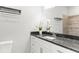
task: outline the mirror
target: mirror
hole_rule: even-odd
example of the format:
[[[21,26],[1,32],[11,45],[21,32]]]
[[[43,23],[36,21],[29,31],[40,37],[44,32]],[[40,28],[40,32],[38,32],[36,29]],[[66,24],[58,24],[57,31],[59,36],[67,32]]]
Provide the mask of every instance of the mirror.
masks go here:
[[[46,19],[50,19],[50,20],[52,27],[51,32],[59,33],[71,35],[79,36],[79,6],[56,6],[54,7],[50,7],[52,8],[45,9],[44,16],[45,14]]]

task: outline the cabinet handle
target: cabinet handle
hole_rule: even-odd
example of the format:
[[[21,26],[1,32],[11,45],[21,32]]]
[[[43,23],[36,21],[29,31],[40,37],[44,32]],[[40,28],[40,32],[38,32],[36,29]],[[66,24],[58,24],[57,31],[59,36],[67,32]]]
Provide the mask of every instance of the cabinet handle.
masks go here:
[[[56,51],[59,53],[64,53],[62,51],[58,50]]]
[[[40,53],[43,53],[43,48],[40,47]]]

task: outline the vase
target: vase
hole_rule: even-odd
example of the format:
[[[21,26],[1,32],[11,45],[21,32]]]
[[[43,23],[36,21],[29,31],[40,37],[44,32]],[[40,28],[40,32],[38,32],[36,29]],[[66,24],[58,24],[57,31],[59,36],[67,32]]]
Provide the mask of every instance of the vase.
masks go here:
[[[39,35],[42,36],[42,31],[39,31]]]

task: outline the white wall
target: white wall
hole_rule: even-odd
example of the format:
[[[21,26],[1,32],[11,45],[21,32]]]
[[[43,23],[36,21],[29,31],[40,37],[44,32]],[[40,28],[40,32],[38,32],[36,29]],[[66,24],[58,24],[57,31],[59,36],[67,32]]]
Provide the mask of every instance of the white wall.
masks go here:
[[[69,16],[67,15],[71,16],[75,15],[79,15],[79,6],[55,6],[57,7],[47,9],[44,13],[44,14],[46,17],[46,19],[50,19],[51,21],[52,27],[51,31],[58,33],[63,33],[63,20],[59,21],[57,21],[53,18],[56,17],[61,17],[62,19],[63,15],[65,15]]]
[[[46,19],[51,19],[52,28],[54,28],[50,30],[58,33],[62,33],[63,31],[61,30],[63,30],[62,26],[63,28],[62,21],[56,21],[52,18],[55,16],[62,17],[62,15],[67,13],[67,8],[65,7],[57,7],[53,9],[53,8],[50,9],[45,12],[44,13],[45,9],[44,11],[43,7],[37,6],[10,6],[8,7],[16,8],[22,10],[22,11],[21,15],[17,16],[18,15],[4,15],[3,13],[3,16],[0,12],[0,41],[5,40],[13,40],[14,44],[13,42],[13,47],[12,52],[20,52],[18,53],[23,52],[29,52],[30,46],[29,47],[30,43],[29,36],[30,32],[34,30],[35,29],[35,25],[36,27],[40,22],[41,20],[44,24],[44,27],[47,20]],[[45,18],[45,14],[47,17]]]
[[[68,9],[68,15],[71,16],[75,15],[79,15],[79,6],[70,6]]]
[[[68,13],[68,8],[65,6],[55,6],[57,7],[47,9],[45,13],[46,17],[46,18],[51,20],[52,27],[51,31],[58,33],[63,33],[63,20],[58,21],[54,19],[54,17],[58,17],[62,18],[64,16],[62,15],[67,15]]]
[[[23,52],[29,52],[29,46],[30,48],[29,44],[30,46],[29,37],[30,31],[32,31],[33,30],[35,25],[38,24],[41,19],[42,13],[42,7],[36,6],[32,7],[34,6],[29,7],[31,6],[26,7],[28,6],[10,6],[8,7],[16,8],[22,10],[22,11],[21,15],[17,16],[18,15],[2,15],[1,13],[0,18],[0,38],[1,42],[3,40],[13,40],[14,44],[13,42],[13,47],[12,52],[20,52],[18,53]]]

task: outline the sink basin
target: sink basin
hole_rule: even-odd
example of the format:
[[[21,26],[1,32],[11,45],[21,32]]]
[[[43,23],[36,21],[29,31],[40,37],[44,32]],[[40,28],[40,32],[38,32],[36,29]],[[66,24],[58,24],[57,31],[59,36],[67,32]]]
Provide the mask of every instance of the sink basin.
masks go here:
[[[47,36],[42,37],[46,39],[52,39],[50,40],[57,39],[55,37]]]

